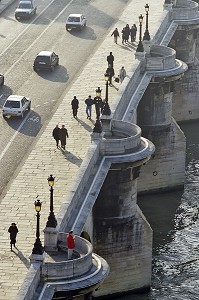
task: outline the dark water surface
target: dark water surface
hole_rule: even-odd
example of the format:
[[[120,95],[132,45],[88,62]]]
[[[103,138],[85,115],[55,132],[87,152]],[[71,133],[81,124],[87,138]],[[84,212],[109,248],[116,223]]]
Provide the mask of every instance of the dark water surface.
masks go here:
[[[181,127],[186,136],[187,141],[186,177],[184,190],[176,192],[152,195],[139,197],[138,203],[144,214],[152,227],[154,236],[153,245],[153,262],[152,285],[150,292],[142,295],[129,295],[116,298],[118,300],[167,300],[171,299],[182,300],[192,300],[199,299],[199,223],[198,219],[199,205],[199,122],[183,125]]]

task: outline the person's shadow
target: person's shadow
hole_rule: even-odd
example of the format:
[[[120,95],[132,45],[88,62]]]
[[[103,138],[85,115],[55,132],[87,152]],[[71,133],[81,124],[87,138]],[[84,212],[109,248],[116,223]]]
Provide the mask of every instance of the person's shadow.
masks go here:
[[[28,270],[30,266],[30,261],[28,260],[27,259],[20,250],[16,247],[11,251],[22,261],[22,262],[26,267]]]

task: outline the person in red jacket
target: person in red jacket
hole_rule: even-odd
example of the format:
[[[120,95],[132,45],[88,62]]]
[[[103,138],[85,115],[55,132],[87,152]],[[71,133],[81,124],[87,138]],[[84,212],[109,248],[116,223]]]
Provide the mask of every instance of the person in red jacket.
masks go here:
[[[68,252],[68,260],[70,260],[72,258],[73,250],[75,247],[75,237],[73,233],[73,231],[71,231],[67,234],[67,238]]]

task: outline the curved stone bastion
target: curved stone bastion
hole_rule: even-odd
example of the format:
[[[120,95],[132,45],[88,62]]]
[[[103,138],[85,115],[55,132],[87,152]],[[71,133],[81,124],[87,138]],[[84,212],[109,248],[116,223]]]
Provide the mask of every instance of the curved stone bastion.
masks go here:
[[[85,295],[84,299],[91,294],[93,290],[98,288],[100,284],[107,276],[109,272],[109,267],[105,260],[99,256],[93,253],[93,248],[90,242],[78,236],[75,237],[75,247],[71,261],[67,259],[66,233],[58,233],[58,251],[53,253],[45,253],[45,259],[42,264],[33,261],[26,279],[21,289],[21,294],[18,295],[18,299],[28,300],[32,299],[45,300],[49,300],[54,296],[64,292],[66,299],[72,295],[76,300],[75,295],[78,299],[78,295]],[[29,282],[28,279],[32,273],[31,282]]]

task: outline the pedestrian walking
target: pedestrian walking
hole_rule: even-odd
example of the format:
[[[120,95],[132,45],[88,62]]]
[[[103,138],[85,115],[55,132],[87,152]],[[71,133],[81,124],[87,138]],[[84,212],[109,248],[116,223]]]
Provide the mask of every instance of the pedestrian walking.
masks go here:
[[[112,86],[112,78],[115,74],[114,69],[109,63],[108,69],[107,67],[106,73],[109,77],[109,85]]]
[[[69,138],[68,132],[66,128],[65,129],[65,125],[62,125],[62,129],[61,127],[59,134],[60,134],[61,147],[65,150],[66,142],[66,137]]]
[[[137,28],[135,24],[134,23],[130,30],[131,42],[133,43],[136,39]]]
[[[112,33],[111,36],[114,36],[114,41],[117,45],[117,40],[119,36],[120,38],[118,30],[116,27],[115,29]]]
[[[102,98],[98,96],[97,95],[94,99],[95,108],[96,112],[96,118],[98,119],[100,116],[102,108]]]
[[[108,67],[110,64],[113,68],[114,57],[111,51],[110,53],[107,57]]]
[[[121,84],[126,76],[126,69],[125,71],[124,67],[123,65],[119,71],[119,77]]]
[[[125,31],[125,42],[128,42],[129,40],[130,33],[130,29],[129,24],[126,24]]]
[[[16,249],[16,238],[18,231],[18,229],[15,223],[11,223],[11,225],[8,230],[8,231],[10,234],[10,242],[11,252],[12,250],[12,246],[13,244]]]
[[[57,149],[59,147],[60,133],[60,129],[58,125],[56,125],[56,126],[53,130],[52,135],[56,142]]]
[[[92,109],[92,105],[94,104],[94,100],[90,97],[92,96],[90,94],[86,100],[85,99],[86,109],[87,119],[91,119]]]
[[[121,32],[122,34],[122,43],[123,45],[126,39],[125,32],[125,27],[124,27]]]
[[[73,251],[75,247],[75,237],[73,233],[73,231],[71,231],[67,234],[67,238],[68,254],[68,259],[69,261],[72,257]]]
[[[136,41],[137,28],[136,24],[133,24],[133,25],[135,29],[135,39]]]
[[[76,118],[77,118],[77,114],[79,106],[79,101],[76,97],[75,95],[73,99],[71,102],[72,109],[73,113],[73,117]]]

